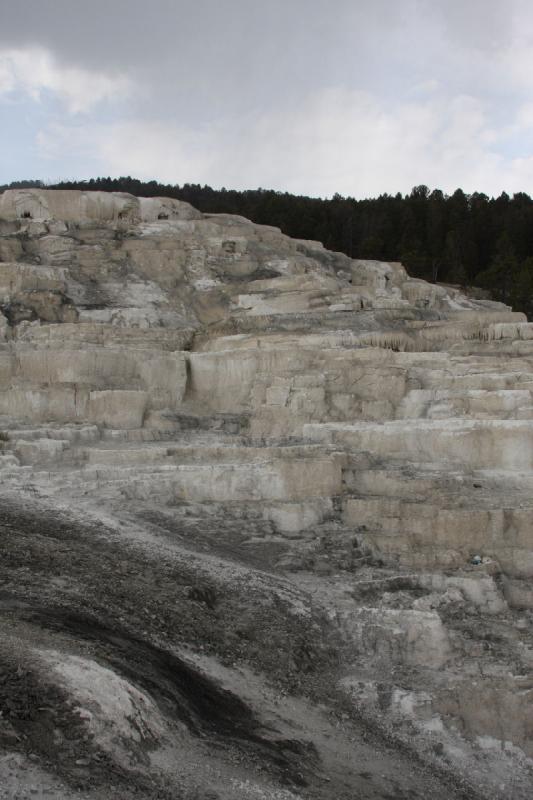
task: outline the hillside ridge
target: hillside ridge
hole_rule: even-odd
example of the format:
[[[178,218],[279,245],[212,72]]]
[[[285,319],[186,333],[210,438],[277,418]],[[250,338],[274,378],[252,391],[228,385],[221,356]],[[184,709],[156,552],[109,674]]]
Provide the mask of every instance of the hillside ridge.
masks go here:
[[[508,306],[410,276],[401,263],[352,258],[237,215],[202,213],[181,200],[116,193],[28,188],[0,193],[0,525],[6,556],[0,565],[0,631],[5,643],[0,658],[0,778],[26,797],[37,782],[63,800],[71,796],[221,800],[348,800],[354,797],[529,798],[533,787],[533,691],[529,677],[533,656],[533,324]]]

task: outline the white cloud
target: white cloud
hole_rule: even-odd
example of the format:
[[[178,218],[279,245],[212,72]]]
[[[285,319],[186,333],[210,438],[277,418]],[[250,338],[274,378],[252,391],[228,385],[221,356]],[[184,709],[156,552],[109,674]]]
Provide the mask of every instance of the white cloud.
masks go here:
[[[131,90],[130,80],[121,75],[112,75],[101,72],[88,70],[73,66],[63,66],[57,63],[50,52],[42,48],[0,49],[0,97],[16,93],[28,96],[37,101],[41,100],[44,92],[51,92],[65,102],[68,111],[73,114],[87,112],[100,102],[127,96]]]
[[[125,56],[140,49],[124,48],[91,50],[93,59],[85,62],[68,48],[70,62],[55,60],[49,48],[32,46],[0,50],[0,98],[33,97],[49,120],[38,133],[31,174],[51,172],[56,175],[132,174],[142,178],[181,183],[191,181],[238,188],[262,186],[322,196],[338,193],[369,197],[381,192],[407,191],[419,182],[452,191],[460,185],[467,191],[533,191],[532,165],[533,11],[529,0],[509,0],[509,9],[498,0],[473,0],[466,11],[462,0],[407,0],[385,19],[386,0],[367,15],[364,4],[342,1],[343,9],[354,11],[332,19],[315,6],[316,20],[328,20],[327,34],[311,25],[299,39],[276,14],[236,50],[227,29],[211,22],[197,32],[195,14],[185,15],[190,27],[181,47],[155,46],[129,62]],[[71,115],[84,113],[83,120],[59,117],[50,97],[60,98]],[[138,6],[134,34],[144,35],[144,22],[154,18]],[[115,122],[105,124],[101,112],[104,101],[112,101]],[[114,72],[109,64],[128,63],[127,75]],[[203,41],[205,58],[195,60],[187,43],[197,52]],[[24,134],[27,123],[21,112],[18,126]],[[127,97],[127,106],[116,102]]]
[[[520,127],[522,127],[525,129],[529,128],[533,128],[533,103],[527,102],[520,107],[519,107],[516,120],[516,124]]]
[[[451,99],[435,94],[391,107],[369,93],[337,89],[315,92],[293,110],[263,112],[235,120],[222,120],[202,131],[168,123],[141,120],[107,125],[76,126],[57,124],[40,133],[38,141],[42,155],[59,162],[66,155],[96,159],[102,173],[114,175],[131,174],[143,179],[155,178],[167,182],[197,182],[238,188],[263,187],[329,197],[335,192],[359,197],[406,190],[420,183],[450,191],[460,186],[466,191],[483,191],[493,195],[506,191],[533,191],[533,154],[519,159],[506,158],[497,148],[500,135],[492,128],[487,107],[477,99],[463,94]]]

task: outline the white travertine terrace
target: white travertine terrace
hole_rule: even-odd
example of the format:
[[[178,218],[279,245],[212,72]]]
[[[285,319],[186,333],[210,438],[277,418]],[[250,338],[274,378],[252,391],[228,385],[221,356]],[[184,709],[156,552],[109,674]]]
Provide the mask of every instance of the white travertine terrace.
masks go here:
[[[359,654],[342,685],[353,701],[421,738],[434,735],[458,771],[478,770],[489,791],[533,758],[533,686],[528,678],[533,666],[533,324],[502,304],[470,298],[456,289],[411,279],[400,264],[357,260],[325,250],[319,243],[289,239],[277,229],[229,215],[204,215],[182,201],[116,194],[28,189],[0,194],[0,362],[1,480],[10,490],[30,487],[61,503],[105,505],[110,512],[167,506],[180,513],[234,521],[236,531],[246,525],[253,536],[281,543],[277,568],[321,601]],[[485,650],[470,630],[495,631],[501,639]],[[388,685],[387,702],[379,694],[379,685]]]

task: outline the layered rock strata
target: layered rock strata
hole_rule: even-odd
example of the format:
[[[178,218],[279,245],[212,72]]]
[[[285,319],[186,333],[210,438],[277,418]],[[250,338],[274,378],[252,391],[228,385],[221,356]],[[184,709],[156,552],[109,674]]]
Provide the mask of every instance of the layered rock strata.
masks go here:
[[[0,568],[0,623],[5,644],[0,676],[18,699],[0,718],[1,774],[55,782],[58,798],[81,787],[88,797],[107,796],[112,783],[121,797],[167,796],[236,798],[451,797],[531,797],[533,754],[533,324],[504,305],[467,297],[456,289],[411,279],[400,264],[355,260],[236,216],[204,214],[179,201],[118,194],[21,190],[0,194],[0,465],[4,563]],[[23,704],[40,693],[71,730],[74,707],[79,745],[66,748],[62,725]],[[55,732],[56,744],[44,752],[31,725]]]

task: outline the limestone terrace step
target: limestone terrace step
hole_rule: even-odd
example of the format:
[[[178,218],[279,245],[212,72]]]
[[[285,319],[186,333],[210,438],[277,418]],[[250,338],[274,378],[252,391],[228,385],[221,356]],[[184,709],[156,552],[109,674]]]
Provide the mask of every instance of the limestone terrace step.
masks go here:
[[[176,464],[195,464],[199,463],[204,465],[225,463],[232,464],[262,462],[273,459],[293,460],[330,457],[331,448],[325,448],[321,445],[307,444],[278,447],[253,447],[231,442],[224,443],[208,437],[202,439],[196,437],[188,443],[181,441],[169,441],[164,444],[146,443],[140,447],[133,444],[118,444],[110,442],[105,446],[99,445],[80,449],[80,453],[89,465],[145,465],[156,462],[166,462]],[[338,459],[343,457],[331,454]]]
[[[411,459],[418,461],[453,461],[471,469],[496,468],[522,470],[533,470],[533,420],[474,420],[462,419],[432,420],[394,420],[382,423],[362,422],[350,424],[341,423],[307,424],[302,427],[304,439],[353,450],[367,451],[378,457]]]

